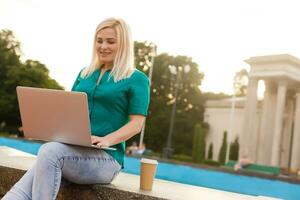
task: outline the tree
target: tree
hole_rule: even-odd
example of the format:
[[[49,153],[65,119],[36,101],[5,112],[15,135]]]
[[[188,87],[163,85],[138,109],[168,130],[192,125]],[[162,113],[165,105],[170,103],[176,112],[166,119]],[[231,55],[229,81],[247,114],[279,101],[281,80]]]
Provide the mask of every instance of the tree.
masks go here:
[[[202,94],[198,87],[201,83],[204,76],[199,70],[197,64],[191,60],[192,58],[185,56],[173,56],[163,53],[155,56],[152,80],[151,95],[151,100],[149,108],[149,112],[145,129],[145,140],[147,147],[157,152],[161,152],[166,145],[170,121],[171,109],[174,102],[174,89],[176,76],[172,75],[169,69],[169,65],[180,66],[190,65],[190,71],[182,75],[181,83],[179,87],[177,102],[177,106],[174,129],[172,140],[173,147],[175,147],[175,151],[174,153],[191,155],[192,153],[193,136],[195,124],[203,120],[203,101],[200,100]],[[149,62],[146,62],[152,59],[150,54],[152,46],[145,42],[135,42],[135,59],[136,67],[147,74],[149,71]],[[130,142],[138,140],[137,136],[128,141]]]
[[[238,137],[237,137],[234,142],[230,143],[229,159],[229,160],[233,160],[237,161],[238,159],[239,146]]]
[[[207,160],[212,160],[213,156],[213,143],[210,143],[209,147]]]
[[[246,69],[243,69],[239,71],[235,74],[234,80],[234,84],[235,94],[237,96],[245,96],[247,91],[247,88],[249,77],[248,73]]]
[[[49,78],[49,72],[46,66],[38,61],[30,60],[25,61],[25,63],[21,62],[20,57],[21,52],[20,48],[20,44],[14,36],[12,31],[6,30],[2,30],[0,33],[0,86],[1,84],[0,93],[0,122],[5,121],[8,126],[17,127],[21,125],[20,119],[17,99],[16,94],[16,86],[20,85],[24,86],[28,86],[46,88],[59,89],[63,89],[54,79]]]
[[[221,147],[219,153],[219,157],[218,159],[219,163],[224,165],[225,163],[226,158],[227,146],[227,131],[224,131],[223,139]]]
[[[192,157],[194,162],[198,163],[202,163],[205,159],[205,131],[201,124],[196,124],[194,134],[193,148],[193,152]]]
[[[20,65],[20,56],[21,52],[20,48],[20,44],[14,36],[11,30],[3,30],[1,31],[0,32],[0,85],[2,86],[4,85],[4,81],[7,80],[7,72],[9,69]]]

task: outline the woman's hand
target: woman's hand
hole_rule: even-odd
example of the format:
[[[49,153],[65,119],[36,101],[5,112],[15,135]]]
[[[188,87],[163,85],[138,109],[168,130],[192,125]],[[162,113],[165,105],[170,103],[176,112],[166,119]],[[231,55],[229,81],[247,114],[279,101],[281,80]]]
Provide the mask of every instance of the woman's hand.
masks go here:
[[[111,145],[108,139],[104,137],[92,136],[91,137],[92,144],[96,145],[100,147],[107,147],[111,146]]]

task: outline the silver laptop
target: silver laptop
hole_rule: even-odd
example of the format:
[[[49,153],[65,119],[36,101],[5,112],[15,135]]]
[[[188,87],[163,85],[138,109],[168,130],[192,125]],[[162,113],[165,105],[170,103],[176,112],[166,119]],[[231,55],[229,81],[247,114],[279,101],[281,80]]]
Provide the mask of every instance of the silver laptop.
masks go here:
[[[27,87],[17,86],[17,94],[21,117],[22,125],[25,137],[27,138],[50,141],[55,141],[70,144],[96,148],[100,148],[96,145],[93,145],[91,141],[91,132],[87,99],[86,93],[80,92],[72,92],[60,90]],[[101,149],[116,150],[115,148],[107,147],[101,147]]]

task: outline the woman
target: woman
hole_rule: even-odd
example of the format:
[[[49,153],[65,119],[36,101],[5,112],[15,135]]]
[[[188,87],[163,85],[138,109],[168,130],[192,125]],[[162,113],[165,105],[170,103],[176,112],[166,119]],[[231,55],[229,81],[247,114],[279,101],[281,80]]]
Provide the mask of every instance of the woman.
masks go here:
[[[55,199],[59,190],[61,179],[80,184],[89,184],[98,183],[107,184],[112,181],[123,167],[125,147],[125,141],[141,131],[147,113],[149,102],[149,80],[143,73],[134,68],[133,43],[130,36],[130,31],[128,25],[121,19],[110,18],[99,24],[96,30],[93,49],[93,54],[92,61],[89,67],[83,69],[79,74],[72,88],[73,91],[79,91],[87,93],[92,133],[92,142],[100,147],[114,147],[118,150],[103,150],[91,148],[74,146],[55,142],[46,143],[39,150],[36,163],[15,185],[3,198],[4,200],[35,199],[40,200]]]
[[[249,157],[248,153],[243,153],[241,157],[240,157],[238,161],[234,166],[234,170],[237,171],[241,170],[241,169],[245,168],[251,164],[253,163],[251,159]]]

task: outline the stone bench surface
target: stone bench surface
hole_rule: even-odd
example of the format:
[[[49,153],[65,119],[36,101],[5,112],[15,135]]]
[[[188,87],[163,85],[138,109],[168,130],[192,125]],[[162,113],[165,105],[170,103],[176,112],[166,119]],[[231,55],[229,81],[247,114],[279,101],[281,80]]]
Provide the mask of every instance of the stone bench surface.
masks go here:
[[[106,185],[108,186],[100,185],[82,185],[72,184],[64,187],[61,187],[58,195],[57,200],[69,199],[76,200],[88,199],[89,200],[114,200],[130,199],[134,200],[136,199],[153,200],[164,199],[162,198],[149,196],[149,195],[116,189],[112,186]],[[22,177],[25,172],[24,170],[0,166],[0,196],[4,196],[5,193]]]
[[[73,184],[63,187],[61,187],[58,196],[58,200],[66,199],[79,200],[85,199],[92,200],[122,200],[126,199],[133,200],[156,200],[167,199],[182,200],[217,199],[228,200],[237,199],[241,200],[270,199],[275,199],[261,196],[252,196],[224,191],[201,187],[183,184],[157,179],[155,179],[153,190],[150,192],[144,191],[139,189],[139,176],[121,172],[115,180],[110,185],[81,185]],[[30,154],[29,155],[23,152],[6,147],[0,147],[0,198],[20,179],[27,169],[29,169],[35,162],[35,156]]]

